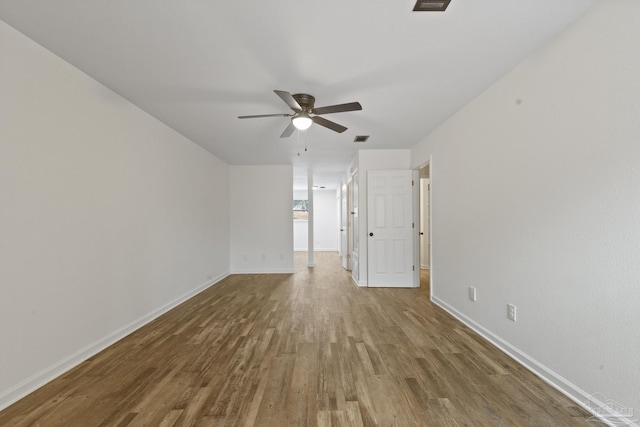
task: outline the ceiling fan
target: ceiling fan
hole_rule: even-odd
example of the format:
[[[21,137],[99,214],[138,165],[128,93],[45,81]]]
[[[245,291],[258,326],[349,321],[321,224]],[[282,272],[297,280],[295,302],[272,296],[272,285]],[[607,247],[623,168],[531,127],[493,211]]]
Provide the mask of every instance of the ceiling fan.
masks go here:
[[[306,94],[291,94],[285,91],[273,90],[294,112],[293,114],[276,114],[258,115],[238,116],[239,119],[270,117],[292,117],[291,122],[279,137],[284,138],[288,137],[293,133],[295,129],[306,130],[314,123],[340,133],[344,132],[348,128],[319,116],[326,114],[362,110],[360,103],[356,102],[319,107],[314,107],[315,99],[313,96]]]

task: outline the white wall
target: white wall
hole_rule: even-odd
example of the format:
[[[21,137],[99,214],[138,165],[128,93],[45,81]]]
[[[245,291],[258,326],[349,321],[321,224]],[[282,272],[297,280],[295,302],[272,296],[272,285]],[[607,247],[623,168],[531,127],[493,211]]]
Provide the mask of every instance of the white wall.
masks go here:
[[[294,220],[293,222],[294,232],[293,230],[294,238],[294,251],[308,251],[308,220]]]
[[[308,192],[305,188],[305,190],[294,189],[296,190],[293,190],[293,199],[296,200],[308,200]]]
[[[293,236],[292,213],[293,187],[293,166],[270,165],[264,166],[230,166],[231,260],[231,273],[293,273]]]
[[[317,189],[313,191],[314,203],[314,249],[317,251],[338,251],[338,235],[339,231],[336,190]]]
[[[308,220],[293,220],[294,250],[296,251],[308,251]],[[293,190],[293,200],[308,200],[308,190]]]
[[[640,2],[632,0],[601,1],[578,22],[516,68],[412,149],[412,165],[417,168],[431,157],[433,262],[433,299],[481,331],[581,402],[593,393],[600,393],[625,407],[640,409],[640,175]],[[506,320],[506,303],[517,305],[517,323]],[[472,303],[467,296],[467,286],[477,286],[478,302]]]
[[[0,234],[0,409],[203,288],[229,274],[229,253],[228,168],[224,163],[0,21]]]
[[[336,192],[332,190],[317,189],[313,191],[314,201],[314,251],[338,251],[338,233],[339,227],[338,222]],[[308,251],[308,221],[304,220],[294,220],[294,250],[299,251]],[[294,190],[294,200],[308,200],[307,191]]]
[[[368,265],[367,259],[368,253],[367,245],[368,241],[367,210],[367,172],[371,170],[406,170],[410,169],[410,150],[360,150],[358,153],[358,161],[357,161],[359,185],[359,236],[359,262],[358,264],[359,272],[357,281],[359,286],[366,286],[368,282],[368,275],[367,271]]]

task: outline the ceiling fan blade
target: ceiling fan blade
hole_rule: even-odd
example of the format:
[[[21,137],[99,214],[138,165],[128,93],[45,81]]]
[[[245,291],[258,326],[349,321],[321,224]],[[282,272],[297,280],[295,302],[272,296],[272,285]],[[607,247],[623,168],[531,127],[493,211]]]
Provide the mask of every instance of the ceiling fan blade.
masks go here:
[[[327,128],[339,133],[341,133],[347,130],[347,128],[334,122],[328,120],[318,116],[313,116],[315,117],[312,117],[313,122],[319,125]]]
[[[353,111],[362,110],[362,105],[358,102],[352,102],[350,103],[340,104],[322,107],[316,108],[313,109],[313,113],[317,115],[327,114],[341,112]]]
[[[289,117],[292,115],[290,114],[267,114],[265,115],[254,115],[238,116],[239,119],[255,118],[270,117]]]
[[[303,109],[302,108],[289,92],[277,90],[273,90],[292,110],[296,111],[300,111]]]
[[[283,132],[280,137],[281,138],[286,138],[290,136],[294,131],[296,129],[292,122],[290,122],[288,126]]]

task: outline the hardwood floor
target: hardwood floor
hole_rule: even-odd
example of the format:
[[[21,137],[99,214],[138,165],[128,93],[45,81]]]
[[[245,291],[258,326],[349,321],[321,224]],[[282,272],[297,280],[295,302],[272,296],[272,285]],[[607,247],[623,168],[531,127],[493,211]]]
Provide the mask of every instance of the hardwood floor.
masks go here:
[[[238,275],[227,278],[1,412],[0,426],[323,426],[594,426],[588,419],[590,415],[428,301],[428,285],[418,289],[356,288],[335,253],[316,253],[316,268],[306,268],[306,253],[297,253],[295,275]]]

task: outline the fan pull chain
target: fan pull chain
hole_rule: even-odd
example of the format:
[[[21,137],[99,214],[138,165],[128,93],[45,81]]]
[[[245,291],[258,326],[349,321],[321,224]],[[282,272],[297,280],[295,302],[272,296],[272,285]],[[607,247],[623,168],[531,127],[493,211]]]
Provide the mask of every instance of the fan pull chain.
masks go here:
[[[307,142],[306,137],[307,136],[303,135],[304,145],[304,149],[305,147],[304,151],[307,152]]]
[[[304,150],[306,152],[308,151],[307,146],[307,141],[305,136],[303,134]],[[300,144],[300,136],[301,132],[300,130],[296,130],[297,134],[298,144]],[[297,155],[300,156],[300,152],[298,151]]]

